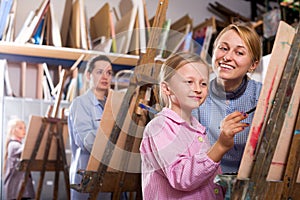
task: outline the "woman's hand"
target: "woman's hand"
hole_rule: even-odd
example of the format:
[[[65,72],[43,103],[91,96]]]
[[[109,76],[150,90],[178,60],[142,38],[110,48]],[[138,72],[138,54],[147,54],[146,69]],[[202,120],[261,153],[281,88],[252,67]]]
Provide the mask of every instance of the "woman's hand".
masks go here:
[[[244,128],[249,126],[249,124],[240,122],[248,117],[248,114],[241,112],[236,111],[228,115],[221,121],[220,128],[220,135],[218,141],[224,148],[224,149],[228,149],[227,151],[231,149],[234,145],[234,135],[244,130]]]
[[[217,141],[212,147],[208,153],[209,157],[216,162],[219,162],[222,158],[225,153],[231,149],[234,145],[234,136],[238,133],[245,129],[244,128],[249,126],[249,124],[247,123],[242,123],[241,121],[247,118],[248,114],[236,111],[226,116],[222,121],[220,125],[220,135]]]

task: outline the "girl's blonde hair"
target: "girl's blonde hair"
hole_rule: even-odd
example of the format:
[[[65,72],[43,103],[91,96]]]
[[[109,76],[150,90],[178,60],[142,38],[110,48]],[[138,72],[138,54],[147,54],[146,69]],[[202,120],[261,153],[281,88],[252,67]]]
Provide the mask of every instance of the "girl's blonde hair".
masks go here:
[[[170,56],[164,63],[161,68],[159,79],[159,81],[160,85],[163,81],[168,82],[169,80],[176,72],[178,70],[185,65],[189,63],[200,63],[204,64],[207,68],[208,69],[207,71],[209,72],[209,67],[206,62],[203,61],[200,56],[189,52],[180,52]],[[166,97],[162,94],[162,90],[160,88],[159,92],[160,96],[160,106],[163,107],[167,105],[168,101]],[[209,76],[209,74],[206,75]]]
[[[22,120],[18,118],[12,118],[12,119],[8,121],[7,127],[7,131],[5,147],[5,152],[4,159],[3,172],[5,173],[7,163],[8,153],[8,145],[10,141],[14,134],[15,130],[16,126],[17,128],[18,123],[24,123],[24,124],[26,123]]]

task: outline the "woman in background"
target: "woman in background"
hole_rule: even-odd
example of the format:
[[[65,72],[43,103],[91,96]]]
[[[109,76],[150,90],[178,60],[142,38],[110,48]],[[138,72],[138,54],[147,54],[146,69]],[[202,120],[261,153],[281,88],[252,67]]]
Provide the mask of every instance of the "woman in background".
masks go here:
[[[93,57],[87,64],[85,75],[89,83],[89,89],[82,95],[75,98],[70,106],[70,110],[68,118],[68,126],[70,142],[71,151],[70,178],[70,184],[80,184],[82,179],[81,175],[77,174],[78,169],[85,170],[87,166],[90,156],[98,128],[100,124],[106,100],[106,97],[110,88],[113,74],[111,62],[107,56],[99,55],[100,56]],[[77,200],[88,199],[89,195],[88,193],[81,193],[71,188],[71,200]],[[111,193],[99,193],[98,198],[104,200],[111,199]]]

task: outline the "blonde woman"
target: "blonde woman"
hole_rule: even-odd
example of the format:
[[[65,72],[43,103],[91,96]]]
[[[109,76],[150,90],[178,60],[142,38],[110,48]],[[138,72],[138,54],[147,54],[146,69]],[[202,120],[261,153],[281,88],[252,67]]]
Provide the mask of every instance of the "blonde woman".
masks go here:
[[[262,85],[261,83],[251,79],[247,74],[254,72],[260,63],[262,52],[261,42],[259,37],[255,30],[244,25],[237,25],[231,24],[226,27],[220,32],[215,41],[213,50],[212,63],[213,70],[216,76],[210,83],[209,94],[206,101],[197,109],[193,111],[193,115],[207,128],[207,133],[211,144],[215,143],[219,137],[221,131],[219,128],[221,122],[225,116],[235,111],[246,112],[255,107],[258,101]],[[249,132],[249,127],[245,127],[243,131],[234,138],[235,143],[233,148],[225,154],[221,162],[221,166],[224,173],[235,173],[238,171],[241,160]],[[243,122],[251,124],[254,115],[251,113]]]

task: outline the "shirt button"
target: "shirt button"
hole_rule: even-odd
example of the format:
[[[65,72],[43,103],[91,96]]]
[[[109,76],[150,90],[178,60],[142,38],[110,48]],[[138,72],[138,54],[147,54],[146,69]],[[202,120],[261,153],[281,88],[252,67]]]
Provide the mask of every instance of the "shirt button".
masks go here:
[[[217,188],[215,188],[214,191],[215,194],[219,194],[219,189]]]
[[[200,136],[199,135],[198,140],[201,142],[203,142],[203,138]]]

